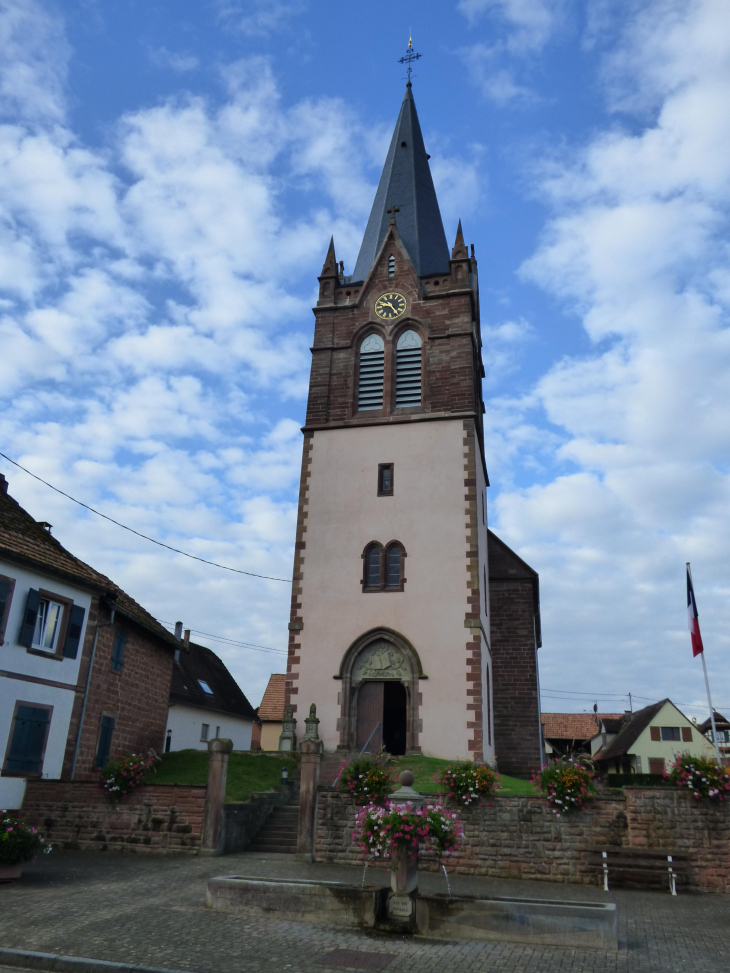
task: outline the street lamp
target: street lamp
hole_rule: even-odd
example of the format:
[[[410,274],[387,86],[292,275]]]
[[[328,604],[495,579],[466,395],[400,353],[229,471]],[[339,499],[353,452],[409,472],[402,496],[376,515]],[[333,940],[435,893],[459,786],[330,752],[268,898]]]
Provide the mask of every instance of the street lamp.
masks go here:
[[[281,786],[285,788],[288,784],[288,780],[289,772],[288,768],[285,764],[281,771]]]

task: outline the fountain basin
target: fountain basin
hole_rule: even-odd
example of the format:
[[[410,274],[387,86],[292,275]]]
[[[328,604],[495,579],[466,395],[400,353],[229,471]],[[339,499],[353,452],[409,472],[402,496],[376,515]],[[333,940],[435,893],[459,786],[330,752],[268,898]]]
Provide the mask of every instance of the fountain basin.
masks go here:
[[[329,881],[265,879],[242,876],[211,878],[207,884],[206,904],[208,908],[239,914],[260,915],[278,914],[288,919],[350,929],[376,929],[444,941],[492,941],[618,950],[617,911],[615,904],[600,902],[593,903],[508,897],[481,898],[474,896],[421,895],[416,892],[409,895],[413,907],[408,911],[404,895],[396,895],[388,888],[353,885]]]

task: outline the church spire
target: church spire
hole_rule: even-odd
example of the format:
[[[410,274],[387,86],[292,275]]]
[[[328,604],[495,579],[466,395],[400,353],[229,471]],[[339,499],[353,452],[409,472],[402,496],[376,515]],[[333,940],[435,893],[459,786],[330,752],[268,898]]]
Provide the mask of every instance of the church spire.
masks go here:
[[[400,237],[419,276],[449,272],[449,252],[416,109],[409,81],[386,159],[352,279],[356,281],[364,280],[374,263],[385,236],[390,220],[389,210],[398,207],[396,224]]]

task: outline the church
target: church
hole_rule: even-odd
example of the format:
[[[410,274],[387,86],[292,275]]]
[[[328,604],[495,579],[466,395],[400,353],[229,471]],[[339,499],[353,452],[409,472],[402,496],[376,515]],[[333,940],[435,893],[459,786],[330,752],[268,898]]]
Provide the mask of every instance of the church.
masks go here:
[[[331,239],[319,280],[297,522],[285,697],[300,724],[315,703],[325,751],[349,754],[363,750],[484,761],[511,775],[529,776],[541,763],[537,651],[540,645],[539,575],[488,528],[482,385],[483,375],[477,261],[459,226],[449,250],[409,79],[354,271],[347,276]]]

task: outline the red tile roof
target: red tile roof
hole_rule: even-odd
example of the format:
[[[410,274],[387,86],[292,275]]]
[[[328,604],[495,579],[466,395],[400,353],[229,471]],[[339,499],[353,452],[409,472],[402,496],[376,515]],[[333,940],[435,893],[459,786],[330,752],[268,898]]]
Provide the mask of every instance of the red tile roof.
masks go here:
[[[40,523],[35,521],[14,499],[5,492],[6,486],[5,478],[0,475],[0,555],[14,561],[41,569],[108,597],[120,613],[133,620],[172,646],[176,647],[180,644],[155,618],[110,579],[71,554]]]
[[[577,714],[573,713],[550,713],[542,712],[541,717],[544,739],[588,740],[595,736],[599,731],[596,719],[623,719],[624,713]]]
[[[258,715],[261,720],[279,722],[283,720],[285,708],[285,674],[271,674],[269,681],[258,710]]]

